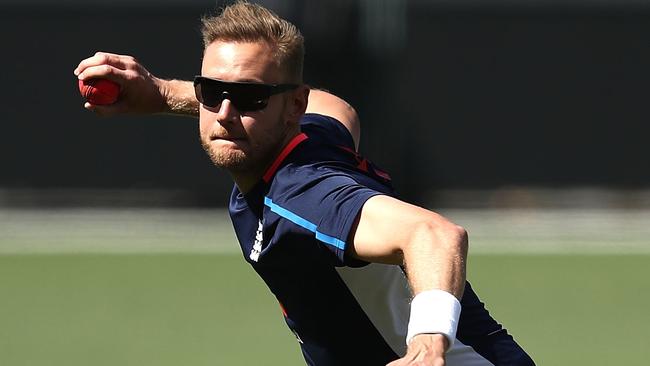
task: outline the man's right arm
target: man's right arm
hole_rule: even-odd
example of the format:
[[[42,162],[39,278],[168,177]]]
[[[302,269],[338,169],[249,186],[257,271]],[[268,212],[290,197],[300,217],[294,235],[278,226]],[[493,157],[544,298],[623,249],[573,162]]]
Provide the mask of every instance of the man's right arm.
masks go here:
[[[165,80],[158,78],[152,74],[131,56],[98,52],[93,56],[82,60],[74,71],[78,78],[84,80],[95,78],[102,78],[111,80],[119,84],[121,89],[118,101],[112,105],[100,106],[86,102],[84,107],[101,115],[132,114],[146,114],[163,113],[196,117],[198,113],[199,104],[195,97],[192,82],[179,80]]]
[[[100,106],[86,102],[84,107],[101,115],[107,116],[121,114],[150,114],[161,113],[197,117],[199,109],[199,103],[195,98],[193,83],[189,81],[160,79],[151,73],[132,56],[100,52],[81,61],[73,73],[80,79],[85,80],[95,78],[102,78],[111,80],[119,84],[121,88],[120,95],[117,102],[111,105]],[[360,123],[356,111],[344,100],[323,90],[313,89],[310,93],[306,112],[326,115],[337,119],[350,131],[357,149],[359,145],[360,133]]]

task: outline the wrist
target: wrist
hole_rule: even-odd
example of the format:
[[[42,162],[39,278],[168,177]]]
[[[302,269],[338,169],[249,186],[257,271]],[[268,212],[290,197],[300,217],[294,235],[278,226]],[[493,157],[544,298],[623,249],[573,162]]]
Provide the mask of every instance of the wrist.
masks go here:
[[[413,336],[408,346],[409,349],[415,348],[419,348],[438,349],[444,351],[449,348],[449,341],[447,337],[442,334],[437,333],[435,334],[418,334]]]
[[[428,290],[420,293],[416,295],[411,304],[411,313],[409,321],[407,337],[407,345],[411,342],[414,337],[421,334],[439,334],[444,336],[448,343],[448,349],[452,346],[455,340],[458,322],[461,310],[461,305],[457,298],[446,291],[438,290]]]
[[[159,113],[173,113],[172,105],[171,101],[172,97],[172,92],[170,86],[170,80],[161,79],[156,77],[152,77],[154,83],[158,90],[159,96],[160,94],[161,102],[159,108]]]
[[[198,102],[195,97],[193,85],[191,81],[171,80],[167,80],[156,78],[155,77],[154,82],[158,88],[160,95],[162,99],[162,103],[160,112],[169,114],[193,116],[198,116]]]

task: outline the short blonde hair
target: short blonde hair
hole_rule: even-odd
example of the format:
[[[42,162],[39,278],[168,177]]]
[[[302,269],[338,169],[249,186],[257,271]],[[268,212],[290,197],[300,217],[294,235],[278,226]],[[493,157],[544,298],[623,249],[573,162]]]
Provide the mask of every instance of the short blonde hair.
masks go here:
[[[273,12],[259,5],[249,3],[245,1],[238,1],[224,8],[219,15],[202,17],[202,34],[205,49],[215,41],[238,42],[266,42],[274,51],[274,58],[278,66],[289,79],[284,82],[302,83],[304,48],[304,38],[296,26],[280,17]]]

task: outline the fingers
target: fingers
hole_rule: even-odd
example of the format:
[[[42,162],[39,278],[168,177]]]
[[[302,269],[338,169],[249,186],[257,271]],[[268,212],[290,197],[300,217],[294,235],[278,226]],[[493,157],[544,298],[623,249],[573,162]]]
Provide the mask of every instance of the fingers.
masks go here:
[[[118,68],[125,70],[133,65],[137,64],[137,60],[131,56],[125,55],[120,55],[111,53],[101,52],[96,52],[94,55],[81,61],[77,67],[74,71],[74,75],[79,75],[85,68],[95,66],[106,64]]]
[[[81,80],[97,78],[109,79],[123,86],[129,78],[139,66],[136,59],[130,56],[102,52],[98,52],[92,56],[81,61],[78,66],[74,69],[73,73]],[[97,114],[103,116],[109,116],[123,113],[127,109],[122,100],[118,100],[116,103],[109,105],[96,105],[85,101],[84,108]]]
[[[126,107],[123,102],[119,101],[113,104],[109,105],[96,105],[86,101],[84,104],[85,109],[95,113],[100,116],[107,117],[120,114],[126,112]]]
[[[74,70],[74,74],[81,80],[96,78],[108,79],[120,85],[120,93],[117,103],[102,106],[85,103],[84,108],[103,116],[108,116],[120,114],[147,114],[163,112],[167,107],[167,101],[162,93],[156,77],[150,73],[136,59],[131,56],[100,52],[81,61]]]
[[[85,102],[84,104],[84,108],[101,116],[109,116],[113,114],[115,113],[111,113],[113,108],[105,106],[95,105],[89,102]]]
[[[130,70],[136,70],[139,66],[137,60],[131,56],[125,55],[120,55],[102,52],[97,52],[96,54],[81,61],[73,72],[79,79],[83,80],[93,78],[105,78],[117,81],[125,76],[125,71]]]

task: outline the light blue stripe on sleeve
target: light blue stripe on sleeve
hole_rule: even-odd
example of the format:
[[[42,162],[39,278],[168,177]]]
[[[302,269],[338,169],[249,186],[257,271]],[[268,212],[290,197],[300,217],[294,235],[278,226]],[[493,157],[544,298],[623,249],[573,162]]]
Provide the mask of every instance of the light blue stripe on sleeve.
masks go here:
[[[269,197],[264,197],[264,204],[271,209],[271,211],[288,220],[314,233],[317,240],[318,240],[342,250],[344,250],[346,246],[345,242],[337,238],[325,234],[318,231],[316,225],[288,210],[274,203]]]

